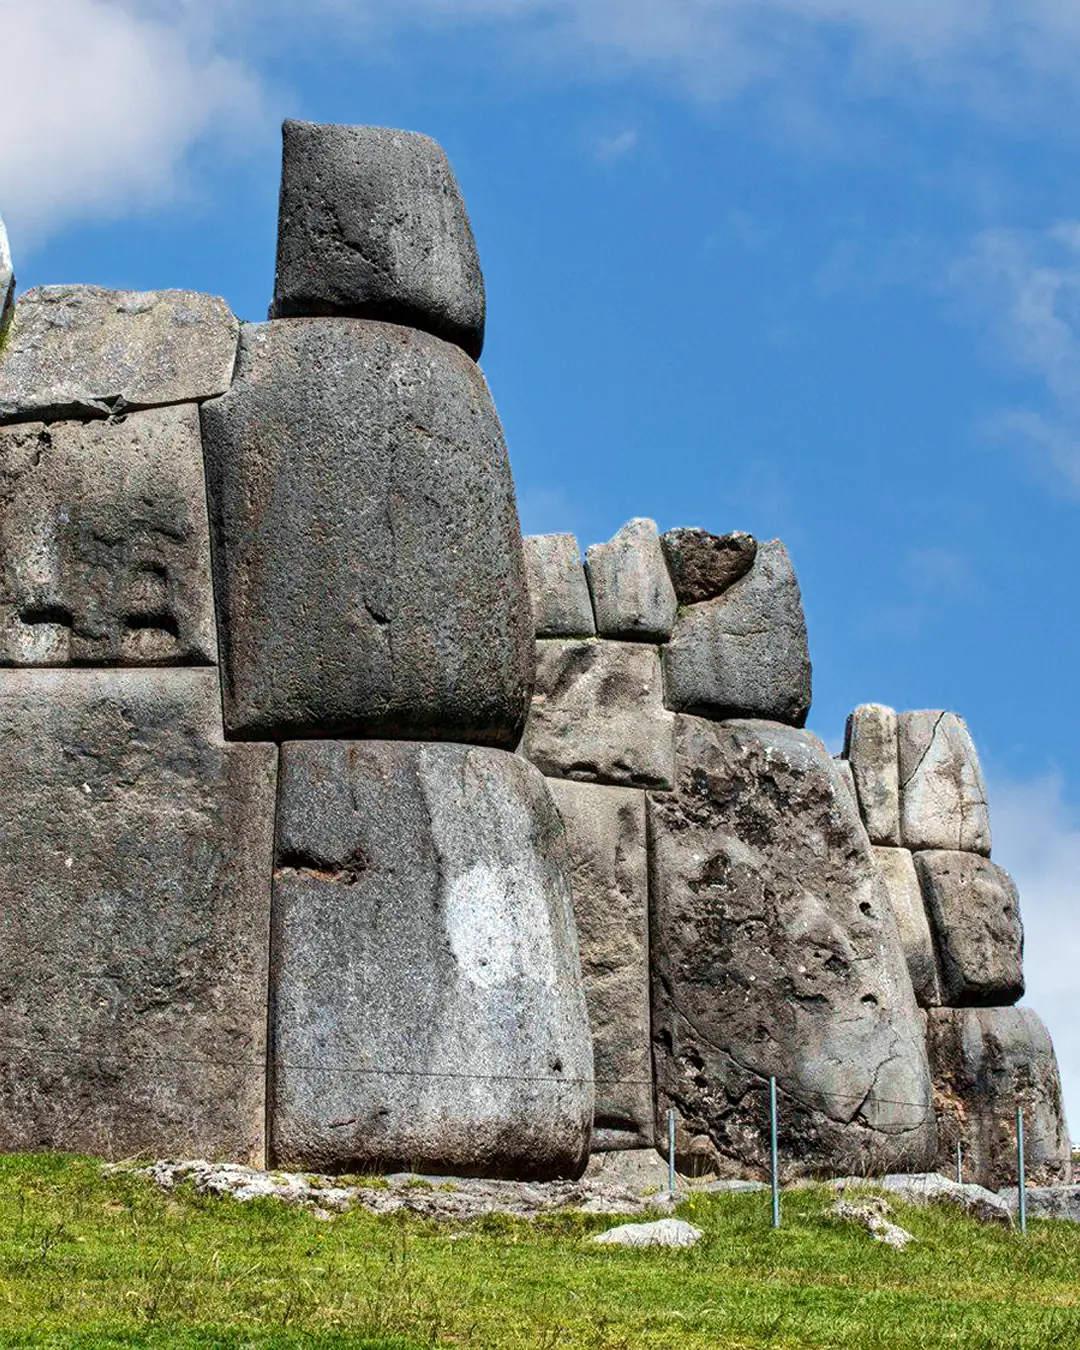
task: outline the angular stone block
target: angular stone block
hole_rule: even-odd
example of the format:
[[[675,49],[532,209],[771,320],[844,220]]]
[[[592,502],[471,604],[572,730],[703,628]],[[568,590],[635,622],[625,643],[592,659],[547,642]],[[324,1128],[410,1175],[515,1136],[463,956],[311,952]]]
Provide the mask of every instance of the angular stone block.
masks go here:
[[[1017,1183],[1016,1156],[1016,1106],[1021,1104],[1024,1114],[1026,1173],[1032,1185],[1069,1184],[1072,1175],[1069,1133],[1065,1119],[1057,1061],[1048,1032],[1038,1015],[1029,1008],[940,1008],[928,1012],[928,1039],[938,1112],[939,1134],[938,1170],[953,1174],[957,1141],[962,1143],[964,1179],[997,1190]]]
[[[642,791],[551,778],[548,783],[566,831],[575,914],[594,1051],[596,1102],[592,1146],[594,1150],[635,1149],[653,1144],[654,1110],[652,1083],[648,925],[648,879],[645,795]]]
[[[545,640],[537,643],[536,690],[525,731],[523,753],[548,776],[629,786],[666,787],[674,780],[674,716],[663,707],[659,649],[639,643]]]
[[[841,782],[844,789],[848,794],[853,805],[858,809],[858,797],[855,782],[850,763],[845,759],[839,756],[833,756],[833,770]]]
[[[404,325],[430,332],[463,348],[475,360],[483,346],[485,311],[484,286],[472,230],[458,184],[443,149],[427,136],[385,128],[285,121],[283,129],[283,161],[275,295],[270,317],[345,315]]]
[[[226,727],[236,737],[282,738],[333,735],[451,740],[515,747],[519,741],[531,694],[535,655],[522,543],[505,443],[490,395],[477,367],[458,348],[415,330],[352,319],[298,319],[244,327],[236,380],[230,393],[202,407],[224,682]]]
[[[718,724],[681,716],[677,720],[678,787],[669,794],[650,794],[650,878],[653,1034],[659,1125],[671,1105],[677,1110],[679,1168],[745,1177],[768,1175],[768,1079],[775,1074],[780,1092],[780,1152],[785,1174],[923,1170],[934,1157],[936,1140],[926,1053],[920,1018],[888,901],[862,822],[818,739],[779,724],[739,721]]]
[[[1023,959],[1023,932],[1017,888],[1006,871],[978,855],[955,851],[925,851],[913,856],[940,958],[942,1003],[956,1006],[1001,1006],[1017,1002],[1024,992]]]
[[[199,1157],[261,1164],[264,1144],[266,1008],[276,753],[272,747],[226,745],[222,739],[217,671],[0,671],[0,779],[4,784],[0,842],[0,1151],[68,1150],[110,1157]]]
[[[535,632],[538,637],[586,637],[595,635],[595,624],[590,596],[576,538],[571,533],[525,536],[524,546]]]
[[[272,1156],[282,1166],[394,1170],[525,1178],[580,1174],[586,1163],[593,1107],[592,1055],[561,822],[541,775],[518,757],[489,749],[417,743],[320,741],[283,745],[274,898],[270,1108]]]
[[[800,591],[788,554],[779,540],[759,544],[753,568],[719,597],[681,610],[671,640],[663,655],[667,706],[711,718],[746,717],[766,719],[803,726],[811,704],[811,668]]]
[[[0,341],[2,341],[8,330],[14,311],[14,301],[16,280],[13,268],[8,237],[2,218],[0,218]]]
[[[93,286],[46,286],[26,292],[17,304],[8,339],[0,355],[0,421],[106,416],[118,411],[199,400],[217,395],[228,389],[235,360],[239,325],[222,299],[188,291],[120,292]]]
[[[125,664],[214,664],[217,655],[204,474],[198,411],[192,404],[135,413],[117,421],[30,423],[0,428],[0,665]]]
[[[598,634],[605,637],[649,641],[665,641],[670,637],[675,620],[677,602],[654,521],[639,518],[629,521],[607,543],[590,546],[586,551],[585,567]]]
[[[872,844],[898,847],[901,841],[899,810],[899,767],[897,717],[895,711],[882,705],[866,704],[855,709],[847,720],[844,753],[852,768],[862,815]]]
[[[965,722],[957,714],[932,710],[901,713],[898,719],[902,838],[904,845],[914,851],[926,849],[960,850],[990,856],[991,836],[986,790],[976,750]]]
[[[757,542],[752,535],[740,531],[718,536],[698,528],[679,527],[661,535],[661,543],[678,602],[682,605],[696,604],[717,597],[748,572],[753,565],[757,550]]]
[[[906,849],[875,846],[873,850],[875,860],[884,880],[917,1000],[922,1007],[937,1006],[943,1001],[936,952],[913,855]]]

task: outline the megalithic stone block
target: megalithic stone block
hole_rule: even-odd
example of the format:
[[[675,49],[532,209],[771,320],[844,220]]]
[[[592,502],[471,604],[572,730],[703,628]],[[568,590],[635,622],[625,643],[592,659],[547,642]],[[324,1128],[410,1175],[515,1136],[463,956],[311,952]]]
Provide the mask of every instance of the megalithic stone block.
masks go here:
[[[943,999],[935,946],[913,855],[906,849],[875,846],[873,850],[875,860],[884,880],[917,1000],[921,1006],[928,1007],[940,1005]]]
[[[594,1051],[596,1103],[592,1146],[594,1150],[641,1148],[654,1142],[654,1111],[651,1062],[646,803],[643,791],[549,778],[548,784],[566,830],[572,890]]]
[[[811,667],[799,585],[786,550],[780,540],[759,543],[752,569],[715,599],[681,609],[671,641],[664,651],[666,701],[670,708],[711,718],[751,717],[803,726],[811,704]]]
[[[2,341],[7,333],[14,310],[14,301],[16,280],[13,268],[7,231],[2,218],[0,218],[0,341]]]
[[[520,757],[488,749],[411,742],[289,742],[282,747],[274,901],[270,1114],[273,1157],[280,1165],[543,1178],[579,1174],[585,1166],[593,1108],[592,1052],[570,893],[564,832],[542,776]]]
[[[204,473],[198,410],[191,404],[134,413],[118,421],[27,423],[0,428],[0,476],[6,488],[0,522],[0,665],[165,665],[214,663],[217,655]]]
[[[768,1082],[775,1074],[780,1090],[780,1146],[785,1172],[924,1170],[936,1153],[936,1134],[923,1029],[895,925],[862,821],[824,746],[812,735],[776,724],[742,721],[719,724],[682,716],[677,719],[677,785],[673,793],[650,793],[650,878],[653,1039],[660,1125],[670,1105],[678,1112],[677,1150],[682,1167],[737,1176],[768,1175]]]
[[[485,314],[484,286],[475,243],[462,195],[443,149],[427,136],[380,127],[319,124],[285,121],[276,282],[271,317],[345,315],[405,325],[435,334],[478,358],[483,345]]]
[[[882,705],[866,704],[855,709],[847,720],[844,753],[852,768],[862,815],[872,844],[898,847],[901,842],[899,788],[899,762],[897,717],[895,711]]]
[[[570,533],[525,536],[524,545],[536,637],[588,637],[595,635],[595,623],[588,586],[576,538]]]
[[[939,1119],[939,1170],[950,1173],[955,1164],[956,1142],[962,1143],[964,1179],[994,1189],[1017,1185],[1016,1106],[1024,1108],[1026,1177],[1032,1185],[1069,1184],[1072,1174],[1070,1139],[1063,1106],[1059,1070],[1052,1042],[1043,1022],[1031,1008],[995,1008],[933,1009],[928,1012],[928,1040]]]
[[[670,638],[676,615],[677,602],[655,522],[645,519],[633,519],[624,526],[606,543],[590,546],[586,551],[586,571],[596,622],[596,631],[603,637],[661,642]]]
[[[679,605],[687,605],[702,602],[719,596],[750,570],[756,557],[757,543],[753,536],[743,532],[734,532],[719,537],[699,528],[678,527],[665,533],[660,539]]]
[[[240,738],[297,738],[330,735],[453,740],[514,748],[520,739],[532,689],[535,654],[520,528],[503,434],[483,377],[458,348],[417,330],[352,319],[298,319],[244,327],[233,389],[202,408],[227,729]]]
[[[989,856],[991,851],[991,833],[985,784],[975,747],[965,722],[955,713],[931,710],[900,713],[898,724],[901,801],[901,830],[904,845],[914,851],[927,849],[958,850]]]
[[[7,670],[0,677],[0,1014],[0,1151],[66,1150],[108,1157],[204,1157],[261,1164],[264,1154],[266,1011],[276,754],[274,747],[226,745],[222,738],[217,670]]]

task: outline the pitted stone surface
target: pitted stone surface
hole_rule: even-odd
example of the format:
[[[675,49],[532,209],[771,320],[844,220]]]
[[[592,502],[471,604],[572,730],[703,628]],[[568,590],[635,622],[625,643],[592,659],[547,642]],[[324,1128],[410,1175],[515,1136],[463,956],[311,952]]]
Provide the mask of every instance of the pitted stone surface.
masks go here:
[[[548,784],[566,830],[572,892],[592,1036],[597,1090],[592,1149],[635,1149],[652,1144],[654,1131],[651,1052],[648,929],[648,879],[645,796],[642,791],[549,778]]]
[[[36,288],[21,296],[0,359],[0,421],[109,416],[113,412],[210,398],[228,389],[234,366],[239,325],[223,300],[191,291],[121,292],[93,286],[55,286]]]
[[[1024,992],[1023,961],[1023,933],[1017,889],[1007,872],[983,857],[956,851],[927,851],[916,854],[914,859],[940,959],[942,1002],[955,1006],[998,1006],[1016,1003]]]
[[[216,662],[216,643],[204,475],[198,412],[191,404],[131,414],[116,422],[22,424],[0,428],[0,665],[121,664],[196,664]]]
[[[598,634],[605,637],[630,640],[665,641],[670,637],[675,620],[677,602],[654,521],[639,518],[629,521],[607,543],[590,546],[586,551],[586,570]]]
[[[780,1092],[780,1151],[786,1172],[925,1169],[935,1153],[935,1131],[922,1026],[888,903],[864,828],[823,746],[814,736],[781,725],[743,721],[718,724],[681,716],[677,720],[678,785],[670,794],[650,794],[650,869],[653,1037],[660,1124],[670,1104],[678,1113],[677,1148],[680,1168],[740,1176],[768,1174],[768,1078],[776,1075]]]
[[[689,606],[680,612],[671,641],[664,653],[666,700],[670,708],[713,718],[754,717],[803,726],[811,704],[811,668],[800,591],[787,551],[778,540],[759,544],[753,569],[716,599]]]
[[[834,770],[848,794],[853,805],[858,809],[858,799],[856,786],[850,763],[845,759],[839,756],[833,756],[833,762]]]
[[[523,753],[547,775],[626,786],[667,787],[674,779],[674,716],[663,707],[660,656],[656,647],[635,642],[543,640],[537,643],[536,689],[523,741]]]
[[[937,1006],[943,1001],[935,947],[913,856],[907,849],[874,846],[873,850],[875,861],[884,880],[917,1000],[922,1007]]]
[[[991,838],[986,789],[976,751],[965,721],[954,713],[926,710],[902,713],[898,718],[902,837],[904,845],[914,851],[925,849],[959,850],[990,856]]]
[[[283,128],[284,145],[275,294],[270,317],[345,315],[404,325],[430,332],[463,348],[475,360],[483,345],[485,310],[484,286],[472,231],[461,193],[445,153],[437,143],[423,135],[384,128],[286,121]]]
[[[945,1172],[954,1166],[957,1139],[963,1143],[964,1179],[995,1190],[1016,1184],[1016,1105],[1023,1107],[1027,1179],[1034,1186],[1068,1184],[1072,1177],[1070,1140],[1064,1114],[1057,1061],[1049,1035],[1039,1016],[1029,1008],[995,1008],[933,1009],[928,1012],[928,1041],[939,1125],[938,1169]]]
[[[868,704],[857,707],[848,719],[845,738],[845,755],[851,765],[863,819],[872,844],[898,847],[901,842],[899,800],[899,770],[897,716],[894,710],[877,704]]]
[[[595,624],[588,586],[576,539],[571,533],[526,536],[523,541],[535,631],[538,637],[586,637],[595,635]]]
[[[263,1156],[267,964],[276,756],[272,747],[227,745],[222,741],[217,670],[109,671],[0,671],[0,779],[5,785],[0,840],[0,1151],[31,1152],[56,1149],[119,1158],[162,1152],[260,1162]]]
[[[520,757],[484,748],[397,742],[310,741],[283,745],[274,896],[270,1109],[273,1159],[279,1164],[354,1170],[408,1168],[494,1177],[579,1176],[585,1165],[593,1110],[592,1053],[561,823],[542,776]]]
[[[8,329],[13,313],[16,280],[13,268],[8,237],[2,218],[0,218],[0,340],[2,340]]]
[[[516,747],[529,705],[535,657],[523,552],[510,470],[500,424],[482,375],[460,349],[416,330],[353,319],[297,319],[244,327],[236,380],[229,394],[202,407],[227,729],[238,737],[282,738],[331,735],[431,739]]]
[[[694,604],[717,597],[748,572],[753,565],[757,550],[757,542],[752,535],[740,531],[718,536],[698,528],[681,527],[666,532],[660,539],[678,602],[683,605]]]

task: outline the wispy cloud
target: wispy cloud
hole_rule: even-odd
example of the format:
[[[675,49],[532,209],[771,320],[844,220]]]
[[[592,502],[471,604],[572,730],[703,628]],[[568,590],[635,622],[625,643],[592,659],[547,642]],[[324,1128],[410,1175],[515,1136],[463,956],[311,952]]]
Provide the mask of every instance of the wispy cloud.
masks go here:
[[[599,139],[596,145],[596,158],[602,161],[613,161],[624,157],[630,153],[636,148],[638,141],[638,133],[632,129],[626,129],[614,136]]]

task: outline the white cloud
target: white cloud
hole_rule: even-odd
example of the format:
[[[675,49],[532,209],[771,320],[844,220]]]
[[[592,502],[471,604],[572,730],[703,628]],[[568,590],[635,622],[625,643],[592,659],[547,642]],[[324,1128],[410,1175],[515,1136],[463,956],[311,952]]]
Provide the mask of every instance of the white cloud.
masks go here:
[[[596,148],[596,157],[603,161],[613,161],[624,157],[630,153],[637,147],[638,137],[636,130],[627,129],[613,136],[599,139]]]

